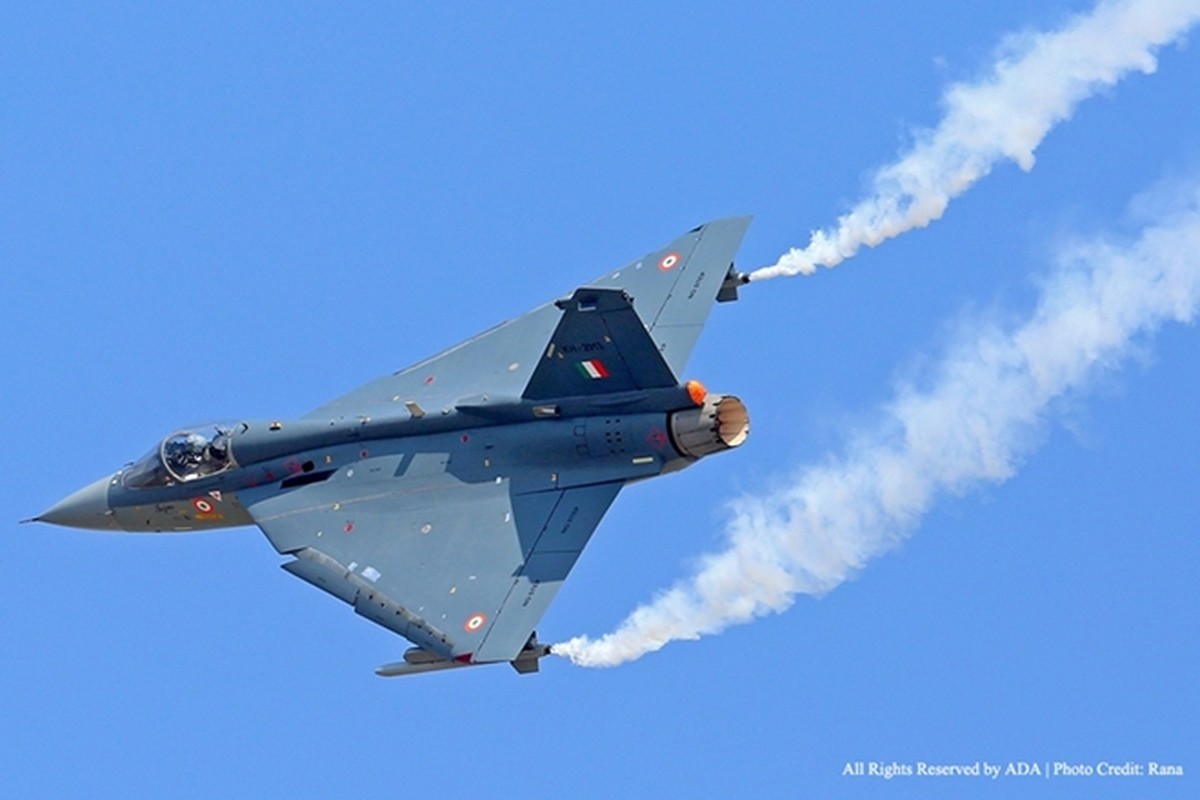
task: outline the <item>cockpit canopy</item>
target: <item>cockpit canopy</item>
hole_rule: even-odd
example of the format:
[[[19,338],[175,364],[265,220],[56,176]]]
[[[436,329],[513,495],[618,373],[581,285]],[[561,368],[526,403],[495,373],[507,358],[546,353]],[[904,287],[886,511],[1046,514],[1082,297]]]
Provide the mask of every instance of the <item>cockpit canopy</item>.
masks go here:
[[[127,488],[142,488],[171,485],[213,476],[237,466],[232,451],[232,437],[237,424],[215,423],[178,431],[168,436],[156,447],[123,472],[122,481]]]

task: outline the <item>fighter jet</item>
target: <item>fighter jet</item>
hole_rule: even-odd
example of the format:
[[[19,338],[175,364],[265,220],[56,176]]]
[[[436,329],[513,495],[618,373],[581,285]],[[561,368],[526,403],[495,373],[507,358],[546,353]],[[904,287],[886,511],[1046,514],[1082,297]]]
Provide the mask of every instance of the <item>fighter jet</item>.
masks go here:
[[[282,568],[351,605],[357,613],[411,641],[403,661],[378,668],[380,676],[402,675],[508,661],[520,673],[535,672],[548,647],[538,642],[535,629],[611,503],[625,484],[679,470],[705,456],[741,445],[749,433],[749,415],[738,397],[714,393],[680,377],[714,301],[734,300],[744,279],[731,262],[751,220],[733,217],[709,223],[573,292],[394,374],[370,382],[296,419],[227,421],[172,431],[142,458],[66,497],[33,520],[78,528],[139,532],[197,531],[256,524],[286,561]]]

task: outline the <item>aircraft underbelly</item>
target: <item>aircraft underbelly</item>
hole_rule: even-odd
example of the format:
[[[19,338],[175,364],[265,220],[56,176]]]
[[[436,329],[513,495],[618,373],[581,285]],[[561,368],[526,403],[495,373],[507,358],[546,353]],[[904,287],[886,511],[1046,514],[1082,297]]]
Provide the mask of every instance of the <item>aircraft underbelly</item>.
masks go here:
[[[361,448],[368,456],[342,466],[321,481],[288,490],[278,485],[247,490],[244,499],[276,550],[298,557],[285,568],[354,606],[360,614],[449,659],[470,654],[475,661],[514,660],[626,479],[657,473],[674,454],[662,431],[666,416],[658,413],[548,420],[380,442]]]

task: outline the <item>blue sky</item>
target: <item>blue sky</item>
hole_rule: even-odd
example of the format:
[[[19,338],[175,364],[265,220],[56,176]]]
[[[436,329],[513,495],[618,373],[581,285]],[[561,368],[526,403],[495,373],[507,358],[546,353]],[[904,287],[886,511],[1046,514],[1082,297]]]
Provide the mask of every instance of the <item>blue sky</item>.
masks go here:
[[[287,574],[257,528],[188,536],[118,536],[15,523],[136,456],[176,426],[213,419],[297,416],[350,388],[533,307],[718,216],[754,214],[738,266],[759,267],[833,222],[869,189],[870,176],[939,119],[945,87],[981,75],[1005,33],[1055,26],[1090,3],[909,3],[654,4],[626,9],[526,3],[452,9],[273,4],[190,7],[51,3],[0,12],[0,336],[9,459],[0,499],[6,579],[0,595],[0,747],[4,793],[16,796],[320,796],[341,792],[562,796],[1194,796],[1200,762],[1197,666],[1200,364],[1195,327],[1169,324],[1055,410],[1011,480],[940,497],[909,538],[821,599],[801,596],[789,610],[607,671],[548,660],[533,678],[497,666],[387,682],[371,674],[406,644]],[[539,630],[546,640],[606,632],[721,546],[731,501],[842,451],[902,380],[942,353],[954,330],[984,316],[1026,316],[1062,242],[1103,232],[1134,235],[1131,199],[1169,177],[1195,177],[1200,146],[1196,48],[1167,46],[1153,75],[1136,74],[1085,102],[1040,145],[1032,172],[1003,162],[935,222],[817,275],[749,285],[739,303],[716,308],[688,373],[747,402],[754,432],[744,448],[622,493]],[[1185,778],[982,783],[968,778],[878,780],[842,776],[847,761],[971,762],[1182,763]]]

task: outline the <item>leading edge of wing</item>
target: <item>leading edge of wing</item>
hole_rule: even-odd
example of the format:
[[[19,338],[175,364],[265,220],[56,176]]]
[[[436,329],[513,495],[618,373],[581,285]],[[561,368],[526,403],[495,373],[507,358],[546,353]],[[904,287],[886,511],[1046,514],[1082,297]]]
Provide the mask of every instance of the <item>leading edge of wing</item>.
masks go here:
[[[405,407],[433,411],[455,405],[460,399],[486,392],[494,396],[519,397],[527,386],[563,314],[553,300],[400,371],[375,379],[307,413],[305,418],[334,418],[364,415],[381,416],[392,410],[403,414]],[[682,372],[751,220],[749,216],[715,220],[692,230],[672,242],[598,278],[585,286],[622,289],[632,298],[633,307],[669,368],[678,376]]]

